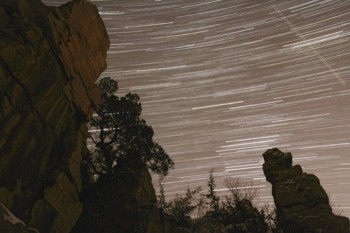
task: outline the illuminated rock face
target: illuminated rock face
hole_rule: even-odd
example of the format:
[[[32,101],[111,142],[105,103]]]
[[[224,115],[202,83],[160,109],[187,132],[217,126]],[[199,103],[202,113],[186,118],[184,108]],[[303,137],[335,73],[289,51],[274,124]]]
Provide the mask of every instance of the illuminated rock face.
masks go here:
[[[82,206],[77,196],[81,188],[80,167],[81,156],[85,148],[86,128],[85,124],[100,100],[98,89],[94,83],[106,66],[106,52],[109,46],[109,40],[104,26],[96,7],[84,0],[77,0],[57,8],[44,6],[39,0],[13,0],[9,1],[0,1],[0,147],[0,203],[25,224],[42,232],[69,232],[76,222],[82,211]],[[17,233],[20,226],[15,226],[12,231]],[[9,227],[5,232],[11,232]]]
[[[289,153],[282,153],[277,147],[266,151],[263,155],[265,161],[263,168],[266,178],[272,185],[272,191],[277,211],[277,217],[281,228],[286,232],[299,232],[312,233],[316,232],[331,233],[349,233],[349,219],[341,216],[334,215],[330,206],[328,197],[325,191],[322,187],[319,180],[315,175],[304,173],[299,165],[292,166],[292,155]]]

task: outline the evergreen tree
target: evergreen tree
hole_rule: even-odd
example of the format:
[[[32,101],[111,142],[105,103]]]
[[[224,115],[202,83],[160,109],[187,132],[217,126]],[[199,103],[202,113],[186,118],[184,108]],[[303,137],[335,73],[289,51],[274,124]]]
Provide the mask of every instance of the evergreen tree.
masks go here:
[[[114,175],[113,171],[115,167],[129,161],[134,161],[140,158],[148,167],[152,171],[165,177],[174,164],[172,160],[161,146],[153,140],[154,133],[152,127],[147,125],[146,121],[140,118],[142,110],[139,96],[135,94],[130,93],[120,98],[115,94],[118,89],[118,85],[116,81],[108,77],[101,79],[98,83],[102,97],[102,102],[93,116],[89,125],[89,137],[91,141],[88,152],[83,158],[83,167],[91,182],[105,176],[108,180],[112,180]]]
[[[208,188],[208,192],[206,195],[206,196],[209,200],[209,204],[210,210],[214,211],[214,213],[218,213],[220,207],[219,202],[220,204],[220,197],[216,195],[215,189],[216,185],[215,180],[213,174],[213,170],[212,168],[209,174],[209,179],[207,183]]]
[[[167,211],[169,207],[169,205],[166,201],[165,195],[164,184],[162,183],[164,178],[165,177],[160,175],[159,178],[158,183],[159,181],[159,192],[160,194],[156,197],[158,197],[158,201],[159,207],[160,207],[162,211]]]
[[[175,216],[175,220],[178,227],[183,227],[190,228],[192,223],[191,222],[191,218],[190,216],[193,211],[198,208],[198,204],[194,204],[194,200],[196,195],[197,194],[201,191],[201,187],[197,187],[196,189],[192,190],[188,187],[185,194],[180,196],[177,195],[174,200],[172,200],[169,204],[169,212],[173,215]]]

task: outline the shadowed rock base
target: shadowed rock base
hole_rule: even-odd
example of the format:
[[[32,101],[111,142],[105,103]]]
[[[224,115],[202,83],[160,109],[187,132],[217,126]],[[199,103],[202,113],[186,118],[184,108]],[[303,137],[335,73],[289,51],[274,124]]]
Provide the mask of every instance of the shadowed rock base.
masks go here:
[[[263,155],[265,161],[263,168],[266,178],[272,185],[272,191],[277,211],[277,218],[280,229],[287,233],[339,233],[349,233],[349,219],[345,217],[334,215],[330,206],[328,197],[325,191],[322,187],[318,178],[314,175],[303,172],[300,165],[296,165],[292,166],[292,157],[291,153],[282,153],[279,149],[275,148],[266,151]]]
[[[152,179],[146,166],[141,160],[138,161],[134,160],[125,166],[121,166],[116,169],[116,179],[111,181],[104,179],[99,179],[98,183],[93,183],[82,192],[81,199],[84,206],[84,210],[79,220],[72,233],[93,233],[97,232],[120,233],[172,233],[165,230],[164,223],[168,219],[163,218],[160,211],[157,206],[155,191],[152,184]]]

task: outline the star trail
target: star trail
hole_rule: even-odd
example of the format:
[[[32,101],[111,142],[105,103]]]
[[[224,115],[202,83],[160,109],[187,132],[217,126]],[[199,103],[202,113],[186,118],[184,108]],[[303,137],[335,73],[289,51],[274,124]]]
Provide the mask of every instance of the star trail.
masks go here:
[[[260,191],[260,201],[272,203],[271,188],[263,175],[262,166],[263,162],[262,153],[267,149],[274,147],[293,153],[294,164],[301,164],[305,172],[317,175],[335,207],[342,209],[344,215],[350,218],[350,77],[350,45],[350,2],[341,0],[269,0],[265,1],[243,0],[230,1],[222,0],[143,0],[95,0],[110,37],[111,44],[108,54],[108,67],[102,76],[110,76],[119,82],[119,95],[135,92],[141,97],[143,112],[142,117],[154,128],[155,138],[175,161],[175,167],[164,181],[166,195],[172,197],[177,192],[182,192],[188,187],[205,186],[209,172],[213,167],[219,193],[224,193],[223,178],[234,177],[252,181]],[[59,5],[67,1],[47,0],[42,2],[52,5]],[[153,183],[158,184],[156,176]]]

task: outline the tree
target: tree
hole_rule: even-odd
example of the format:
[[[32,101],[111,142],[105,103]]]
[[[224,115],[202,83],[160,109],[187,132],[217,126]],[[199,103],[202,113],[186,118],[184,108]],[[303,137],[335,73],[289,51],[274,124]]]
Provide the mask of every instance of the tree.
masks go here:
[[[199,187],[194,190],[187,189],[186,194],[178,195],[173,200],[166,204],[165,200],[163,186],[160,180],[160,189],[159,202],[161,206],[166,206],[165,211],[175,216],[175,221],[178,227],[184,227],[190,229],[194,232],[200,232],[203,230],[214,230],[213,232],[219,232],[225,226],[226,232],[239,233],[267,233],[269,229],[275,229],[274,224],[274,218],[273,213],[269,213],[268,207],[262,208],[258,208],[252,203],[258,197],[258,189],[254,187],[253,182],[245,181],[235,178],[225,178],[224,183],[228,191],[221,202],[219,197],[215,191],[216,184],[213,174],[213,169],[209,174],[209,179],[207,182],[208,190],[206,194],[201,196],[208,199],[206,202],[196,197],[196,194],[200,192],[201,188]],[[192,221],[190,216],[195,216],[193,212],[197,209],[197,219]],[[204,214],[203,210],[212,210]]]
[[[161,194],[157,195],[158,199],[158,203],[160,208],[161,208],[162,211],[167,211],[169,207],[169,205],[166,201],[165,194],[164,186],[163,182],[164,176],[161,175],[157,178],[159,178],[158,183],[159,181],[159,193]]]
[[[198,207],[201,203],[201,200],[199,203],[195,204],[194,203],[195,196],[201,191],[201,187],[197,187],[196,189],[192,190],[188,187],[184,195],[177,195],[169,204],[169,212],[173,215],[174,215],[177,226],[178,227],[183,227],[190,228],[191,226],[191,218],[190,216],[193,211],[198,208]]]
[[[214,213],[218,213],[220,206],[220,197],[216,195],[215,189],[216,185],[215,180],[213,174],[213,170],[212,168],[209,174],[209,179],[207,183],[208,188],[208,192],[205,197],[209,199],[209,203],[210,210],[214,211]]]
[[[224,181],[225,186],[229,189],[229,194],[226,198],[225,202],[222,203],[222,207],[220,209],[220,216],[224,224],[232,226],[229,232],[240,233],[266,233],[268,230],[268,224],[264,210],[258,210],[252,203],[258,195],[258,191],[256,187],[254,187],[253,182],[245,181],[235,178],[226,178]]]
[[[145,120],[140,118],[142,110],[139,96],[135,94],[130,93],[120,98],[115,94],[118,89],[118,85],[116,81],[108,77],[101,79],[98,83],[102,97],[102,102],[93,116],[89,125],[89,132],[90,144],[88,152],[83,158],[83,165],[90,180],[95,180],[104,175],[108,180],[112,180],[114,176],[114,168],[126,162],[135,160],[140,157],[151,171],[166,177],[169,170],[174,164],[172,160],[161,146],[153,140],[154,133],[152,127],[148,126]]]
[[[255,186],[254,188],[253,182],[249,181],[243,181],[237,178],[228,177],[230,178],[225,178],[224,181],[225,187],[229,190],[230,194],[230,198],[232,198],[233,204],[236,204],[245,199],[251,202],[258,197],[258,190]]]

